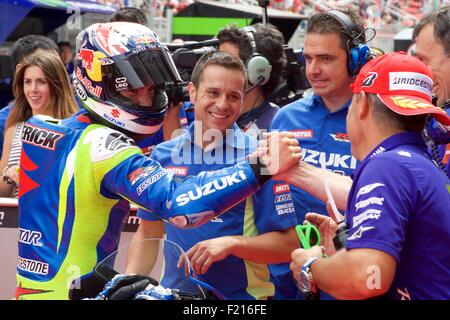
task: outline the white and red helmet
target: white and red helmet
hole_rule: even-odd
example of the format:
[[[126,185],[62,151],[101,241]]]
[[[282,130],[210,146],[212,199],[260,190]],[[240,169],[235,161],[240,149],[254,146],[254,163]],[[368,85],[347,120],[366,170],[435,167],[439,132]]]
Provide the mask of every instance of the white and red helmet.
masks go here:
[[[168,49],[160,43],[158,36],[151,30],[143,25],[127,22],[113,22],[92,25],[80,32],[77,38],[76,44],[77,52],[75,62],[73,85],[80,101],[89,113],[98,121],[115,129],[136,135],[151,135],[160,129],[167,110],[168,103],[164,85],[181,81],[180,77]],[[145,86],[152,86],[154,90],[152,106],[147,108],[134,105],[132,101],[119,93],[124,90],[138,89]]]

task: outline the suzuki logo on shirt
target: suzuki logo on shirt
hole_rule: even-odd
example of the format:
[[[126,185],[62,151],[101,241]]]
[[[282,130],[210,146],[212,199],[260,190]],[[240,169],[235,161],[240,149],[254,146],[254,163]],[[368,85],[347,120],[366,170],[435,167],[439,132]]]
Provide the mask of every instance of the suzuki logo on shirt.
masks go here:
[[[294,133],[294,137],[298,139],[310,139],[314,137],[314,133],[313,130],[309,129],[305,130],[293,130],[290,132]]]
[[[357,160],[353,156],[344,154],[322,152],[314,150],[304,148],[301,150],[302,154],[302,161],[315,165],[321,165],[322,163],[327,167],[332,167],[348,169],[356,169]]]
[[[247,180],[244,172],[241,170],[238,172],[236,172],[231,175],[228,175],[219,179],[208,182],[200,188],[196,186],[195,191],[190,190],[186,193],[181,194],[175,199],[179,207],[183,206],[187,204],[192,200],[196,200],[200,199],[204,196],[211,194],[217,191],[217,190],[221,190],[244,181]]]

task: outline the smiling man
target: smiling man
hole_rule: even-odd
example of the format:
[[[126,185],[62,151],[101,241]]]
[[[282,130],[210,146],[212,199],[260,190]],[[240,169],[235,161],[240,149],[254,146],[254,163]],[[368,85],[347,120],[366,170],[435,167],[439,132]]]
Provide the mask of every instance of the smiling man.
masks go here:
[[[438,106],[446,110],[447,114],[450,114],[450,76],[449,72],[450,68],[450,6],[448,5],[436,11],[432,12],[423,18],[416,26],[413,33],[413,38],[416,45],[416,56],[428,66],[432,72],[434,81],[433,94],[437,98],[436,102]],[[434,155],[438,154],[442,163],[442,167],[450,179],[450,127],[437,129],[435,124],[426,126],[428,134],[433,142],[431,148],[435,150]]]
[[[227,213],[195,229],[180,229],[162,221],[158,213],[139,210],[138,215],[141,219],[140,226],[133,240],[134,245],[130,247],[126,272],[147,274],[151,269],[153,260],[156,256],[151,242],[141,240],[154,237],[162,238],[165,230],[167,240],[175,242],[186,251],[192,265],[200,280],[216,288],[228,299],[266,299],[275,295],[275,285],[271,282],[267,263],[276,263],[289,260],[290,252],[299,246],[293,226],[297,224],[294,210],[281,211],[277,209],[276,202],[267,203],[259,199],[270,197],[266,190],[261,190],[253,196],[230,208]],[[244,65],[238,58],[226,52],[219,51],[202,56],[196,65],[188,88],[191,100],[195,105],[195,121],[185,133],[174,139],[158,145],[152,153],[151,158],[157,161],[168,170],[172,171],[177,179],[182,180],[195,175],[202,171],[209,171],[227,168],[244,159],[256,146],[256,139],[240,130],[236,123],[241,111],[247,82]],[[176,273],[179,255],[171,250],[165,250],[165,268],[162,286],[170,288],[177,288],[184,292],[197,293],[194,285],[185,281],[180,272]],[[202,198],[200,191],[184,194],[182,201],[188,203],[195,198]],[[226,181],[222,180],[213,184],[209,190],[213,192],[226,187]],[[291,204],[289,200],[279,198],[283,205]],[[289,198],[290,194],[283,193],[284,198]],[[231,179],[241,179],[238,174]],[[262,210],[262,206],[266,206],[267,210]]]

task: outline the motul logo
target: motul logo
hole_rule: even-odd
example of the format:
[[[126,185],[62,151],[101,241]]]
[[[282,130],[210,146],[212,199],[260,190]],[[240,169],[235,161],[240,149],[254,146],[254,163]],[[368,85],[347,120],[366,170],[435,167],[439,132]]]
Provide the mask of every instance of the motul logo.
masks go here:
[[[274,194],[278,194],[290,192],[290,189],[289,184],[278,184],[273,186],[273,190]]]
[[[113,109],[111,112],[111,114],[114,118],[118,118],[120,115],[120,113],[118,109]]]
[[[300,139],[301,138],[305,139],[308,138],[313,138],[313,130],[309,130],[311,129],[307,130],[296,130],[290,131],[294,133],[295,137],[296,138]]]
[[[174,173],[175,175],[180,176],[186,176],[188,172],[188,168],[186,167],[179,167],[171,166],[169,167],[165,167],[166,170]]]

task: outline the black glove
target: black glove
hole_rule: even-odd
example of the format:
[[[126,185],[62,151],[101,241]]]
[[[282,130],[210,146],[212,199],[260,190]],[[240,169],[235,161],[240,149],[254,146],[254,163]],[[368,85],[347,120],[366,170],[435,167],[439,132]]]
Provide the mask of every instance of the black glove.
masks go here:
[[[135,294],[143,290],[150,284],[156,286],[159,284],[157,281],[150,277],[142,275],[131,275],[117,274],[112,280],[107,283],[102,292],[101,291],[95,299],[98,300],[130,300],[134,298]]]

